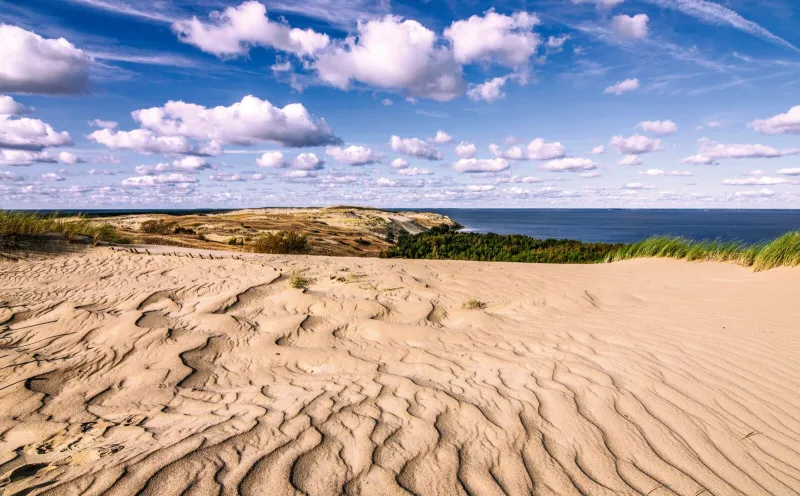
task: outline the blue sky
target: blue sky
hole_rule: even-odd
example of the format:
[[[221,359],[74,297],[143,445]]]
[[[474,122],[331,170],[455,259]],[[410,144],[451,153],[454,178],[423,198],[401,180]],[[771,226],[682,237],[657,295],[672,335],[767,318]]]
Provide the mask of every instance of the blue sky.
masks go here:
[[[432,0],[423,2],[345,0],[297,1],[30,0],[24,3],[0,0],[0,203],[1,208],[209,208],[353,204],[393,207],[602,207],[800,208],[800,6],[788,0],[566,0],[485,2]]]

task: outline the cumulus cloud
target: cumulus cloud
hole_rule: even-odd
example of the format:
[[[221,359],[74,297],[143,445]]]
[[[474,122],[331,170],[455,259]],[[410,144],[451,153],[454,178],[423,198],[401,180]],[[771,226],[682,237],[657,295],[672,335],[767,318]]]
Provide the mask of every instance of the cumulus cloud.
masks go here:
[[[334,147],[330,146],[326,148],[325,153],[337,160],[340,164],[358,166],[376,163],[381,159],[382,155],[374,152],[369,148],[362,146],[357,146],[353,145],[343,149],[337,146]]]
[[[595,4],[599,8],[609,9],[615,6],[624,2],[626,0],[572,0],[572,3],[577,4],[585,4],[583,3],[591,4]]]
[[[266,6],[257,1],[247,1],[238,6],[230,6],[221,11],[212,12],[208,21],[201,20],[195,17],[173,23],[172,28],[182,42],[193,45],[205,52],[221,57],[246,55],[252,46],[262,46],[302,56],[312,55],[328,46],[331,41],[328,36],[309,29],[303,30],[291,27],[284,23],[271,21],[267,16]]]
[[[502,90],[503,87],[508,80],[508,76],[504,76],[500,77],[496,77],[481,84],[476,85],[470,88],[467,92],[468,98],[474,101],[484,101],[488,103],[494,102],[496,100],[502,98],[506,95]]]
[[[623,189],[634,190],[638,190],[655,189],[655,186],[636,182],[631,182],[633,183],[628,183],[623,186]]]
[[[324,160],[321,160],[315,153],[301,153],[292,161],[291,166],[296,169],[309,171],[310,170],[318,170],[323,168],[324,164]]]
[[[474,157],[477,153],[477,148],[474,143],[462,141],[460,144],[455,147],[455,152],[458,157],[464,159],[469,159]]]
[[[788,112],[771,117],[767,119],[760,119],[750,122],[749,126],[759,133],[772,135],[783,134],[800,134],[800,105],[791,107]]]
[[[397,169],[401,169],[409,167],[409,162],[406,160],[402,158],[396,158],[390,164],[392,168]]]
[[[99,119],[95,119],[88,122],[91,127],[95,127],[103,129],[114,129],[118,127],[118,123],[114,121],[103,120]]]
[[[454,22],[444,32],[444,37],[451,42],[455,59],[460,63],[467,64],[479,61],[489,61],[513,67],[525,65],[538,48],[542,41],[540,37],[531,30],[541,22],[537,16],[526,12],[518,12],[509,16],[497,13],[493,10],[489,10],[482,16],[474,15],[467,19]]]
[[[616,136],[611,139],[610,144],[618,153],[626,155],[638,155],[663,150],[662,141],[659,139],[652,139],[646,136],[636,134],[626,139],[621,136]]]
[[[317,177],[317,173],[311,170],[293,170],[285,172],[285,177],[289,179],[302,179],[315,178]]]
[[[160,163],[155,166],[150,166],[144,165],[135,167],[136,173],[144,175],[152,175],[156,173],[173,172],[177,172],[192,173],[213,168],[206,160],[200,157],[183,157],[170,163]]]
[[[777,174],[793,176],[800,176],[800,168],[783,168],[776,171]]]
[[[758,144],[722,144],[702,139],[700,143],[698,154],[682,159],[681,163],[685,164],[700,165],[710,165],[715,164],[718,160],[729,159],[772,158],[777,158],[787,156],[800,154],[800,149],[796,148],[780,150],[769,146]]]
[[[127,178],[122,181],[122,185],[128,187],[138,187],[189,183],[194,183],[198,182],[198,179],[192,176],[186,174],[172,173],[173,174],[139,176]]]
[[[284,167],[288,165],[284,160],[284,154],[278,151],[264,152],[261,157],[256,160],[257,165],[261,167],[270,168],[280,168]]]
[[[40,175],[40,179],[44,181],[49,181],[60,182],[65,180],[66,179],[62,176],[56,173],[44,173]]]
[[[57,132],[48,124],[40,120],[31,118],[14,118],[10,115],[0,115],[0,148],[19,150],[40,151],[47,147],[71,145],[72,141],[67,131]]]
[[[648,27],[649,17],[645,14],[639,14],[634,16],[622,15],[613,16],[611,23],[611,29],[618,37],[629,39],[645,39],[648,35]]]
[[[556,159],[539,166],[540,169],[555,172],[571,172],[592,170],[598,167],[592,160],[585,158],[578,158],[570,157],[566,158]]]
[[[0,116],[12,116],[30,113],[34,110],[14,100],[11,96],[5,95],[0,95]]]
[[[47,151],[39,151],[3,149],[0,152],[0,165],[15,166],[28,166],[37,163],[55,163],[60,162],[69,165],[78,163],[79,159],[73,154],[64,152],[59,154],[54,155]]]
[[[454,138],[447,133],[440,130],[436,132],[434,137],[428,139],[429,142],[436,144],[443,144],[455,142]]]
[[[53,95],[86,93],[89,89],[89,70],[93,62],[90,56],[63,38],[55,39],[46,39],[37,34],[12,25],[0,24],[0,92],[38,94]]]
[[[164,106],[133,111],[131,115],[144,128],[157,132],[160,136],[173,137],[212,141],[217,143],[247,146],[260,142],[273,142],[290,147],[301,147],[339,144],[340,140],[335,136],[323,118],[314,118],[302,104],[296,103],[280,108],[274,106],[269,102],[248,94],[239,102],[226,107],[222,106],[211,108],[181,101],[169,101]]]
[[[641,87],[638,78],[633,78],[622,81],[608,87],[604,90],[604,94],[613,94],[619,96],[627,92],[637,90]]]
[[[566,147],[559,142],[546,143],[542,138],[537,138],[528,143],[524,150],[518,146],[513,146],[503,152],[498,145],[494,144],[489,145],[490,152],[496,157],[511,160],[550,160],[560,158],[566,156]]]
[[[559,36],[549,36],[546,45],[548,51],[556,52],[560,52],[563,48],[566,41],[570,39],[570,35],[566,34]]]
[[[643,164],[642,160],[636,155],[626,155],[619,163],[619,165],[624,166],[638,166]]]
[[[755,190],[737,191],[735,194],[736,197],[750,198],[771,197],[775,195],[775,191],[765,188],[761,188],[763,189]]]
[[[434,172],[424,168],[420,168],[414,167],[412,168],[402,168],[397,171],[399,174],[407,176],[430,175]]]
[[[673,121],[667,120],[661,121],[643,121],[638,123],[636,127],[646,132],[654,134],[658,136],[664,136],[676,133],[678,129],[678,127]]]
[[[424,158],[430,160],[442,160],[443,156],[433,144],[421,140],[417,138],[400,138],[399,136],[393,135],[390,140],[389,144],[394,152],[417,157]]]
[[[453,165],[453,169],[459,172],[466,173],[500,172],[508,169],[510,165],[508,161],[502,158],[487,159],[465,158],[461,158]]]
[[[764,176],[759,178],[755,177],[741,178],[727,178],[722,181],[724,185],[742,186],[765,185],[776,185],[789,183],[789,179]]]
[[[461,65],[455,61],[451,51],[437,44],[438,35],[414,20],[404,20],[400,17],[388,15],[382,18],[358,23],[358,36],[352,36],[317,55],[314,67],[323,81],[337,88],[347,89],[353,80],[380,88],[405,90],[413,97],[423,97],[441,101],[449,101],[463,94],[465,86]]]
[[[595,155],[595,156],[604,154],[605,152],[605,147],[601,145],[595,147],[589,152],[587,152],[587,155]]]
[[[661,169],[649,169],[640,174],[651,176],[683,176],[687,177],[690,176],[694,176],[694,174],[688,171],[679,171],[675,170],[671,171],[665,171]]]
[[[192,152],[192,146],[188,139],[182,136],[158,136],[150,130],[140,129],[129,131],[113,131],[106,128],[92,132],[88,137],[90,140],[103,145],[112,150],[134,150],[143,154],[187,154]]]
[[[263,174],[258,173],[252,174],[247,174],[243,175],[238,173],[232,173],[220,172],[222,173],[213,174],[209,175],[209,180],[216,182],[244,182],[249,180],[254,181],[263,180],[264,178]]]

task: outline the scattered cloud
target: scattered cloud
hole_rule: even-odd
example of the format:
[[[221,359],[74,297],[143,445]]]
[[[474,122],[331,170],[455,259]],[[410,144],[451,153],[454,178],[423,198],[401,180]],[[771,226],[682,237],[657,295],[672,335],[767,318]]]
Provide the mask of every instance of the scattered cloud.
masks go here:
[[[502,158],[487,159],[467,158],[461,158],[453,165],[453,169],[459,172],[466,173],[473,173],[500,172],[508,169],[510,165],[508,161]]]
[[[401,169],[409,167],[409,162],[406,160],[402,158],[395,158],[390,164],[391,167],[395,169]]]
[[[471,159],[477,155],[477,148],[474,143],[461,141],[455,148],[455,152],[458,157],[464,159]]]
[[[536,52],[542,41],[540,36],[531,30],[541,22],[536,15],[525,12],[518,12],[511,15],[498,14],[493,10],[489,10],[482,16],[474,15],[467,19],[453,22],[444,32],[444,37],[451,42],[455,61],[464,64],[484,61],[514,67],[525,65]]]
[[[645,14],[638,14],[634,16],[618,15],[613,17],[611,23],[611,29],[619,37],[627,39],[642,39],[647,37],[649,32],[648,28],[649,16]]]
[[[475,85],[468,90],[467,93],[468,98],[474,101],[482,101],[490,103],[506,96],[502,89],[510,76],[503,76],[501,77],[496,77],[481,84]]]
[[[282,168],[289,165],[285,162],[283,153],[278,151],[271,151],[263,153],[260,157],[256,159],[256,163],[259,167],[270,168]]]
[[[353,145],[346,148],[342,148],[337,146],[330,146],[325,149],[325,154],[332,157],[342,164],[348,165],[359,166],[373,164],[379,161],[382,157],[382,155],[374,152],[369,148],[362,146],[357,146]]]
[[[771,117],[767,119],[761,119],[755,120],[749,123],[749,127],[753,128],[758,133],[771,135],[784,134],[800,134],[800,105],[790,108],[788,112]]]
[[[417,138],[400,138],[399,136],[393,135],[390,140],[390,146],[394,152],[417,157],[424,158],[430,160],[442,160],[443,156],[434,145]]]
[[[397,173],[403,175],[407,176],[430,175],[434,174],[430,170],[423,168],[412,167],[414,168],[402,168],[397,171]]]
[[[722,183],[725,185],[742,186],[765,185],[776,185],[789,183],[789,179],[764,176],[759,178],[755,177],[741,178],[725,178]]]
[[[439,130],[434,137],[428,139],[429,142],[436,144],[445,144],[455,142],[454,138],[447,133],[443,131]]]
[[[122,181],[122,185],[128,187],[138,187],[153,186],[175,184],[195,183],[199,181],[197,178],[186,174],[172,173],[173,174],[154,175],[150,175],[126,178]]]
[[[664,136],[676,133],[679,127],[671,120],[664,120],[662,121],[643,121],[638,123],[636,127],[646,132],[660,136]]]
[[[659,151],[663,149],[662,142],[660,139],[653,139],[639,134],[625,138],[618,136],[613,137],[610,142],[610,146],[615,149],[618,153],[626,155],[637,155]]]
[[[567,158],[556,159],[539,166],[540,169],[555,172],[570,172],[594,170],[599,166],[596,163],[589,159],[585,158],[576,158],[571,157]]]
[[[633,78],[618,82],[615,84],[608,87],[604,90],[604,94],[613,94],[620,97],[624,93],[640,89],[640,83],[638,78]]]
[[[605,153],[605,147],[601,145],[595,147],[590,151],[585,154],[589,155],[593,155],[596,156],[601,155]]]
[[[619,165],[624,166],[638,166],[643,164],[642,160],[636,155],[626,155],[619,163]]]
[[[118,127],[118,123],[114,121],[110,121],[98,119],[93,120],[88,122],[91,127],[95,127],[103,129],[114,129]]]
[[[324,166],[324,160],[321,160],[315,153],[301,153],[292,161],[291,166],[296,169],[308,171],[322,169]]]

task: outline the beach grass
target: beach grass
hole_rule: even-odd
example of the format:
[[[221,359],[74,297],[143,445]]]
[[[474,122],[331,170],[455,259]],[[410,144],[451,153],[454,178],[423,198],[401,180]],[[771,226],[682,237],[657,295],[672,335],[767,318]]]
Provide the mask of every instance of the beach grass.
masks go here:
[[[691,261],[709,261],[734,263],[761,271],[784,266],[794,267],[800,265],[800,231],[788,233],[772,241],[758,244],[748,244],[737,242],[703,241],[695,241],[679,237],[655,237],[639,242],[626,245],[609,254],[606,259],[606,263],[636,258],[670,258]]]
[[[47,234],[60,234],[72,241],[78,236],[84,236],[92,238],[94,245],[101,241],[114,242],[124,242],[125,240],[109,225],[90,220],[82,216],[61,217],[56,214],[43,215],[34,212],[0,211],[0,237],[7,238],[22,236],[31,236]]]

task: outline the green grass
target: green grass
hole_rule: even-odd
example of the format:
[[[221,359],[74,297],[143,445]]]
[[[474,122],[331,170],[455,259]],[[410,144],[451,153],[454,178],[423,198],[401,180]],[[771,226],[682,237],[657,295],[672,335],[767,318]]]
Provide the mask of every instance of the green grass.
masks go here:
[[[290,287],[297,289],[306,289],[312,281],[308,278],[303,276],[300,272],[295,272],[290,275],[289,283]]]
[[[0,211],[0,237],[7,238],[19,236],[30,236],[51,233],[61,234],[70,240],[74,239],[78,236],[86,236],[91,238],[96,245],[99,241],[115,242],[126,242],[110,225],[95,222],[81,216],[61,217],[55,214],[45,215],[36,213],[12,211]]]
[[[607,256],[606,263],[636,258],[670,258],[691,261],[710,261],[734,263],[761,271],[784,266],[794,267],[800,265],[800,231],[788,233],[770,242],[751,245],[736,242],[694,241],[678,237],[655,237],[636,243],[623,246]]]

